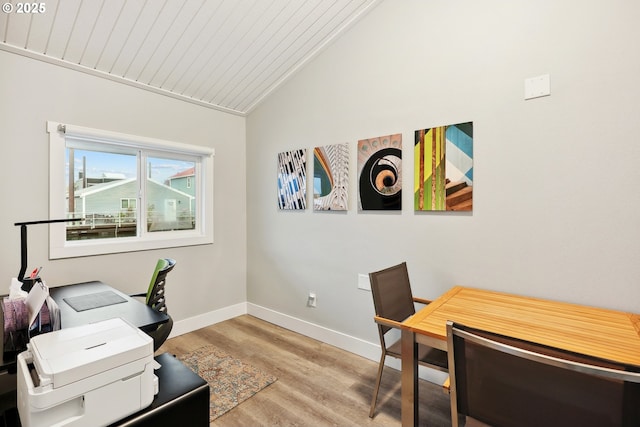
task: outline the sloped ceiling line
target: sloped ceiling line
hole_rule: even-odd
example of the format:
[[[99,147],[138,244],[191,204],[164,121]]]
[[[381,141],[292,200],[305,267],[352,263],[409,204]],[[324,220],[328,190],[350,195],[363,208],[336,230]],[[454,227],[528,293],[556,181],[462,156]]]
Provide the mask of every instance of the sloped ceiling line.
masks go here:
[[[0,13],[0,50],[21,55],[144,89],[203,106],[243,116],[247,114],[302,67],[382,0],[61,0],[48,0],[43,4],[47,9],[41,13],[16,13],[17,0],[5,1],[14,10]]]

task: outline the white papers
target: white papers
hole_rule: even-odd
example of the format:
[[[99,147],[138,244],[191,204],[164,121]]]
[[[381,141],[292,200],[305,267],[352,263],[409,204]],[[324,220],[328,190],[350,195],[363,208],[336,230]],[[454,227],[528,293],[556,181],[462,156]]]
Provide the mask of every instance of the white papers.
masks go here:
[[[49,310],[50,316],[50,322],[52,330],[57,330],[61,329],[60,314],[59,306],[57,304],[49,295],[46,300],[47,306]]]
[[[26,298],[27,294],[27,292],[26,292],[21,289],[22,283],[16,278],[12,278],[9,290],[9,299],[13,299]]]
[[[32,325],[40,311],[45,301],[49,295],[49,289],[43,282],[38,282],[34,284],[25,301],[28,311],[29,319],[28,323],[29,327]]]

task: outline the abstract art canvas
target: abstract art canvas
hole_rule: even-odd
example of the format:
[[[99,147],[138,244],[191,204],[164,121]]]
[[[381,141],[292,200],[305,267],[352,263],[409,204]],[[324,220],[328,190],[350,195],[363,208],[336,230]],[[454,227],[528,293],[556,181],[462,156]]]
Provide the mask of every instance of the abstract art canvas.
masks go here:
[[[344,143],[319,147],[314,147],[313,198],[313,209],[317,211],[342,211],[347,210],[348,192],[348,169],[349,163],[348,148],[348,144]]]
[[[306,209],[306,149],[292,150],[294,151],[283,152],[278,154],[278,175],[277,179],[278,193],[278,207],[283,210],[302,210]]]
[[[402,188],[402,134],[390,135],[367,139],[358,141],[358,174],[359,210],[401,210],[402,206],[401,192]]]
[[[456,124],[415,131],[414,159],[414,206],[416,211],[472,211],[473,205],[473,122]]]

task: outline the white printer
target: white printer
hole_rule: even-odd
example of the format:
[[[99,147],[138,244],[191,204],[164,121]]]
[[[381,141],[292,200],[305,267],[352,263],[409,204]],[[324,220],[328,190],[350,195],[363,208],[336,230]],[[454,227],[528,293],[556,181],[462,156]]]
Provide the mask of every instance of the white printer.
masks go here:
[[[17,360],[17,396],[19,416],[23,427],[56,426],[96,426],[107,425],[149,406],[158,390],[158,380],[153,371],[159,367],[153,356],[153,339],[119,317],[95,323],[51,332],[33,337],[27,346],[27,350],[19,354]]]

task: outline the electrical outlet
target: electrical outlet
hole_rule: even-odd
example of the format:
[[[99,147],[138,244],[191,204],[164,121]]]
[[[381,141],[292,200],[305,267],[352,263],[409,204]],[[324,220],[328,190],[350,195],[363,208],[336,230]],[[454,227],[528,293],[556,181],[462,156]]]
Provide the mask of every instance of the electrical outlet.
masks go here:
[[[550,78],[549,73],[545,75],[537,76],[538,77],[529,78],[525,80],[525,100],[548,96],[550,95]]]
[[[371,291],[370,281],[369,276],[368,274],[358,274],[358,289],[366,290]]]
[[[316,293],[312,292],[310,292],[308,296],[307,305],[309,307],[315,308],[317,304],[317,302]]]

